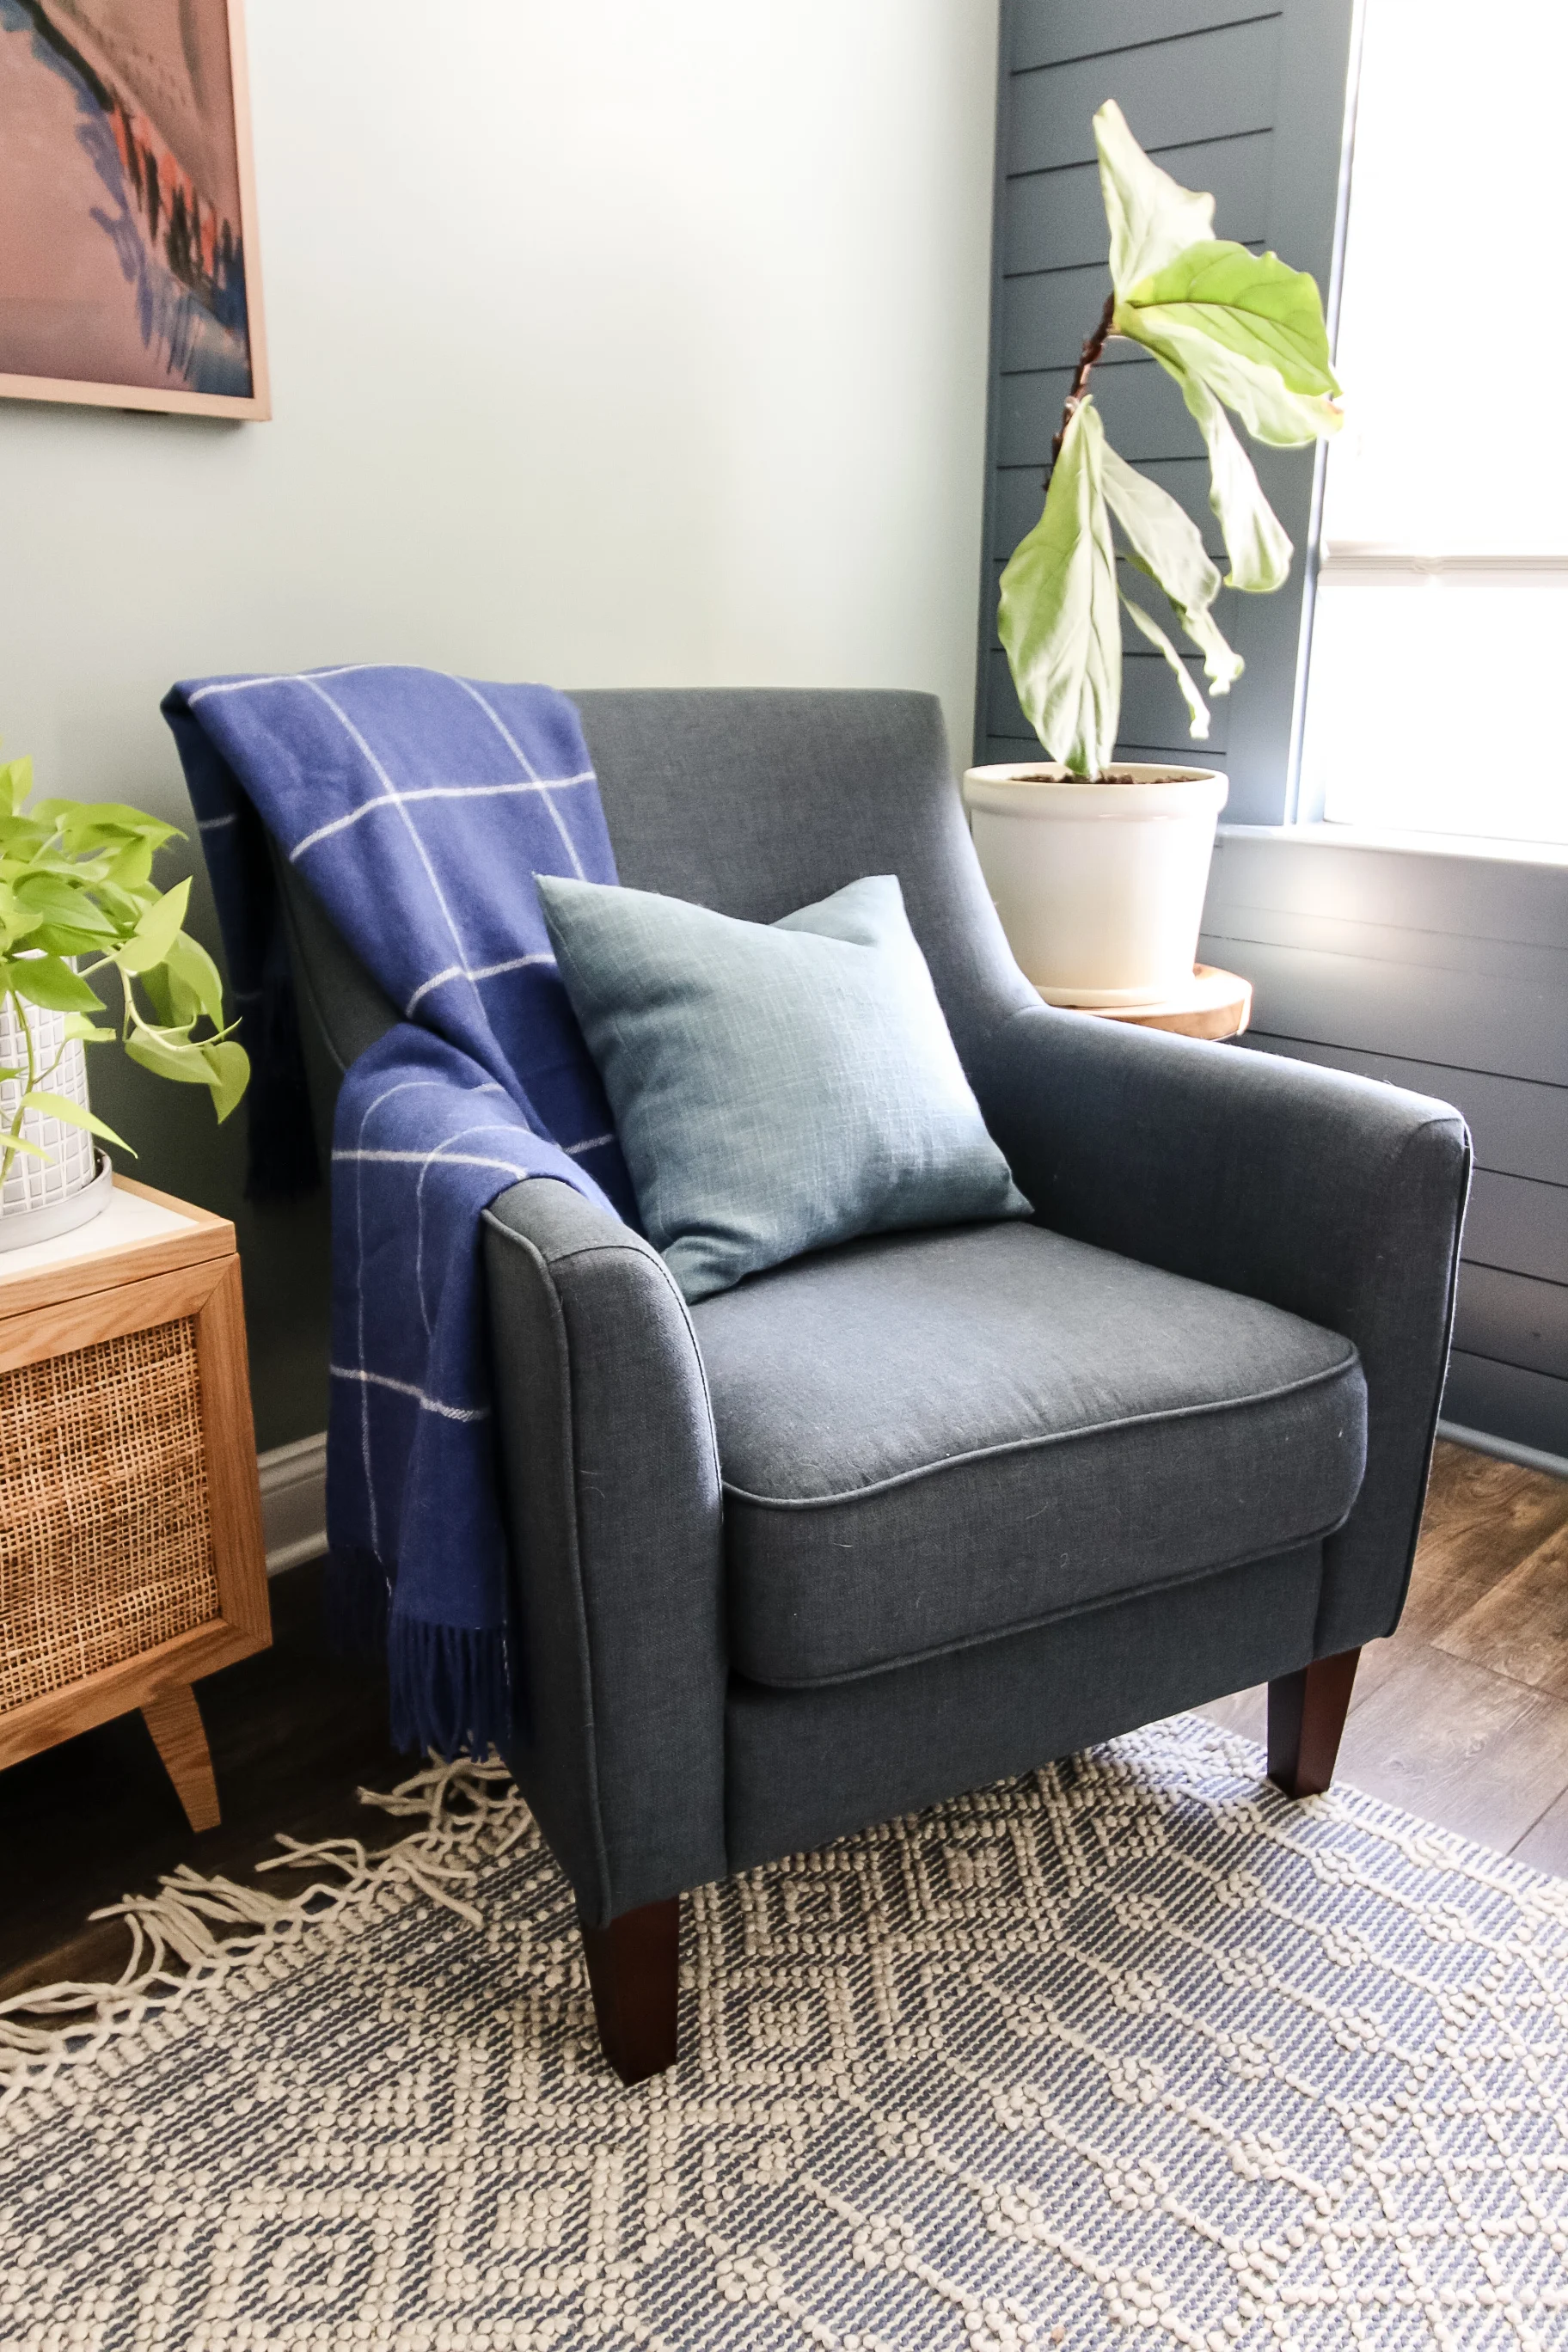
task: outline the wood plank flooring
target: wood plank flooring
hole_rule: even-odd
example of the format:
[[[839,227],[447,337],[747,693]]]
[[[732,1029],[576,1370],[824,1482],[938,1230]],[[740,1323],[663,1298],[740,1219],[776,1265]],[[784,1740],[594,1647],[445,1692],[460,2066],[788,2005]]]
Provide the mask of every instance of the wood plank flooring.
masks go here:
[[[357,1787],[390,1788],[412,1768],[387,1740],[382,1670],[331,1656],[321,1634],[321,1568],[313,1563],[273,1581],[274,1648],[211,1678],[198,1688],[225,1811],[221,1826],[196,1836],[188,1828],[140,1716],[107,1725],[0,1774],[0,1998],[67,1977],[94,1980],[119,1974],[127,1946],[121,1924],[89,1925],[89,1913],[125,1891],[152,1891],[159,1875],[186,1862],[205,1874],[248,1878],[281,1831],[307,1839],[355,1834],[373,1845],[391,1842],[399,1827],[357,1804]],[[1341,1757],[1342,1779],[1545,1869],[1568,1876],[1568,1484],[1445,1444],[1438,1449],[1409,1603],[1397,1635],[1365,1650]],[[1215,1703],[1204,1712],[1261,1739],[1265,1697],[1260,1689]]]
[[[1546,1871],[1568,1876],[1568,1482],[1447,1444],[1438,1444],[1409,1596],[1395,1635],[1364,1648],[1339,1760],[1340,1780]],[[1267,1694],[1261,1686],[1211,1704],[1200,1711],[1261,1741]]]

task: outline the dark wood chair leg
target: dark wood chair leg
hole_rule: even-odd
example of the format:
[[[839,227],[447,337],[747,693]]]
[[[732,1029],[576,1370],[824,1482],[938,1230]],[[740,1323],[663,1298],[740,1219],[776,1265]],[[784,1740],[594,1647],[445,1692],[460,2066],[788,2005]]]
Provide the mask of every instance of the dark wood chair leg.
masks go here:
[[[1324,1792],[1331,1784],[1339,1746],[1350,1704],[1359,1656],[1359,1648],[1316,1660],[1302,1671],[1269,1682],[1268,1709],[1268,1768],[1269,1779],[1289,1797],[1298,1799]]]
[[[676,2060],[679,1999],[679,1897],[676,1896],[627,1912],[601,1928],[580,1927],[601,2042],[606,2059],[624,2084],[634,2084],[668,2068]]]

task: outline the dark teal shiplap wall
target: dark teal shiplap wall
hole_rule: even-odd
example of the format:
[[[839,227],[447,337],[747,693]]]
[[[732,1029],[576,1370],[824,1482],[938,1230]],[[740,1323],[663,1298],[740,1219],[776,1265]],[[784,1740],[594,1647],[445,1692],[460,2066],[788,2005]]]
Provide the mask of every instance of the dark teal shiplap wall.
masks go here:
[[[1008,554],[1039,513],[1044,467],[1080,345],[1096,322],[1110,283],[1090,117],[1104,99],[1115,97],[1138,138],[1176,178],[1215,194],[1217,234],[1252,246],[1270,245],[1329,286],[1334,271],[1351,0],[1290,0],[1250,8],[1241,0],[1016,0],[1004,11],[993,337],[993,394],[975,756],[1001,761],[1038,748],[1019,709],[995,630],[996,583]],[[1299,562],[1289,589],[1268,600],[1222,594],[1216,617],[1247,660],[1247,695],[1213,704],[1213,730],[1202,753],[1228,768],[1234,816],[1266,823],[1286,816],[1306,566]],[[1092,383],[1110,441],[1131,461],[1145,466],[1198,522],[1218,553],[1202,443],[1175,388],[1152,361],[1114,340]],[[1124,643],[1123,755],[1194,757],[1180,699],[1161,659],[1129,627]],[[1316,463],[1314,452],[1258,452],[1258,475],[1299,547],[1310,544]]]
[[[1127,648],[1123,755],[1211,758],[1231,774],[1232,800],[1214,865],[1199,953],[1251,979],[1256,992],[1251,1048],[1330,1064],[1455,1102],[1476,1138],[1477,1172],[1465,1243],[1446,1419],[1504,1443],[1568,1458],[1568,865],[1560,858],[1461,854],[1449,845],[1414,849],[1286,824],[1302,646],[1310,635],[1310,566],[1299,559],[1290,588],[1272,599],[1223,597],[1219,618],[1249,665],[1203,751],[1190,744],[1163,664],[1135,639]],[[1349,0],[1287,0],[1250,10],[1235,0],[1012,0],[1003,21],[991,398],[976,757],[995,761],[1037,754],[994,634],[995,582],[1008,553],[1039,512],[1042,471],[1075,360],[1106,293],[1105,234],[1089,118],[1106,96],[1117,97],[1135,132],[1179,180],[1214,191],[1220,235],[1274,247],[1331,289],[1342,197],[1344,100],[1352,27]],[[1113,346],[1093,383],[1112,444],[1155,476],[1214,538],[1201,446],[1177,394],[1154,366]],[[1260,457],[1259,473],[1300,549],[1310,547],[1314,466],[1295,452]]]
[[[1466,856],[1380,845],[1313,828],[1223,834],[1211,877],[1200,954],[1252,979],[1256,993],[1252,1046],[1356,1071],[1456,1103],[1473,1130],[1477,1171],[1464,1236],[1455,1345],[1443,1412],[1449,1423],[1561,1457],[1568,1456],[1568,865],[1548,858]]]

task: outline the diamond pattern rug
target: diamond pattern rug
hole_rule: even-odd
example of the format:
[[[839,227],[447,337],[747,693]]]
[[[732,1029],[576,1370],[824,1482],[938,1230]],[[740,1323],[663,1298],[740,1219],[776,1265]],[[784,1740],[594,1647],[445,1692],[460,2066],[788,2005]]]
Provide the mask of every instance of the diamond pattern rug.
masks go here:
[[[424,2352],[488,2347],[837,2347],[837,2352],[1180,2346],[1213,2352],[1331,2347],[1568,2347],[1568,1887],[1347,1790],[1294,1806],[1266,1787],[1258,1749],[1197,1718],[1180,1717],[1046,1770],[697,1894],[685,1906],[681,2063],[670,2075],[626,2092],[599,2059],[566,1886],[499,1768],[435,1768],[385,1803],[422,1824],[380,1860],[347,1844],[293,1853],[317,1873],[307,1893],[276,1900],[184,1876],[128,1913],[139,1948],[119,1992],[62,1990],[53,2021],[0,2016],[0,2338],[4,2349],[365,2346]]]

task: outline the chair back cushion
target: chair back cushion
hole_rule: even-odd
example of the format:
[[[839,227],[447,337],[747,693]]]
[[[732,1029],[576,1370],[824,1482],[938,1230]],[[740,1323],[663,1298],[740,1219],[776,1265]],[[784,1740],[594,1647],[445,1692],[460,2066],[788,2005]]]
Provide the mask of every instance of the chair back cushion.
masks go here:
[[[800,1254],[874,1232],[1029,1214],[965,1079],[893,876],[868,877],[768,926],[657,894],[540,875],[535,883],[563,983],[605,1083],[647,1234],[693,1302]]]
[[[938,700],[928,694],[867,690],[623,688],[575,693],[622,883],[765,924],[869,874],[895,874],[953,1040],[966,1070],[994,1021],[1038,1000],[1016,966],[980,874],[963,812]],[[293,866],[278,866],[299,990],[317,1119],[325,1139],[338,1074],[397,1016],[331,928]]]
[[[966,1067],[984,1034],[1005,1013],[1039,1003],[1010,953],[973,852],[938,700],[931,695],[888,690],[723,689],[608,689],[574,693],[598,782],[622,884],[695,902],[753,922],[770,923],[868,875],[894,874],[957,1049]]]

